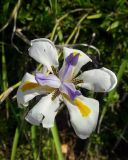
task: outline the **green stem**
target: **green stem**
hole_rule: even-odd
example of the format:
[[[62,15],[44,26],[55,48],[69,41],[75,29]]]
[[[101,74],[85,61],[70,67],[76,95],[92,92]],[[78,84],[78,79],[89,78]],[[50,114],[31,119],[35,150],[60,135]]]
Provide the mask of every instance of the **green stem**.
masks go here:
[[[117,75],[118,81],[120,81],[124,73],[126,67],[128,63],[127,56],[125,60],[124,58],[122,61],[122,63],[120,67],[119,71]]]
[[[9,95],[9,94],[21,84],[21,81],[19,81],[19,82],[5,90],[1,95],[0,93],[0,105]]]
[[[3,87],[3,91],[6,90],[7,90],[8,86],[7,73],[6,59],[5,54],[5,47],[3,43],[2,45],[2,79]],[[9,107],[8,98],[5,103],[6,109],[6,116],[8,120],[9,117]],[[3,35],[3,40],[4,38],[4,31],[2,37]]]
[[[51,160],[54,160],[55,158],[56,148],[55,150],[54,140],[55,139],[51,138],[51,147],[52,149]]]
[[[11,156],[11,160],[15,160],[17,147],[20,134],[20,131],[18,127],[17,127],[15,131],[15,135],[14,136],[12,149]]]
[[[83,18],[80,18],[80,19],[75,27],[69,37],[65,43],[66,44],[68,44],[71,40],[77,31],[80,26],[80,25],[88,15],[89,14],[85,14],[81,17]]]
[[[86,10],[86,9],[79,8],[77,9],[71,10],[71,11],[63,15],[63,16],[56,20],[56,23],[52,31],[50,40],[53,40],[54,36],[58,26],[62,20],[63,20],[67,17],[70,16],[68,15],[76,12],[85,11],[92,10],[90,9]]]
[[[34,160],[37,160],[38,156],[38,153],[36,145],[36,126],[32,126],[31,129],[31,133],[32,143],[32,147]]]
[[[56,149],[58,156],[58,160],[64,160],[63,154],[61,149],[60,138],[59,140],[58,130],[56,124],[53,125],[55,126],[51,128],[51,130],[53,137]]]
[[[12,86],[13,90],[20,86],[21,82],[20,80],[19,82],[18,82]]]

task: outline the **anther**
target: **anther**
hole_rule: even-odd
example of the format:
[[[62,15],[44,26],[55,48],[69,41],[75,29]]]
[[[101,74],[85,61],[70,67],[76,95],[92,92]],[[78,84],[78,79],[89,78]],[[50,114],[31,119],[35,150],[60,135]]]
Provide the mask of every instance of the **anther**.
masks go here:
[[[56,99],[56,97],[60,95],[60,93],[59,89],[58,89],[54,90],[54,91],[52,95],[52,99],[51,97],[52,101]]]
[[[83,83],[83,80],[77,79],[73,79],[72,82],[76,85],[80,83]]]
[[[58,70],[53,66],[51,66],[54,74],[55,75],[57,76],[58,74]]]

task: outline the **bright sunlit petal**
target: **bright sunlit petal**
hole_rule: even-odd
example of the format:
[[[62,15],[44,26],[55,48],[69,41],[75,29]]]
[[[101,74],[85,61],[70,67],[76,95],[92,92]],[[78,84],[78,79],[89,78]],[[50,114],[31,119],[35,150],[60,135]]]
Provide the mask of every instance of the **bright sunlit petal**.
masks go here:
[[[99,102],[96,100],[91,98],[87,98],[83,96],[78,96],[75,102],[73,103],[71,102],[65,98],[64,97],[64,101],[68,108],[70,116],[70,120],[73,127],[76,133],[81,139],[85,139],[89,137],[92,132],[93,132],[96,127],[98,118],[99,110]]]
[[[117,78],[115,74],[115,73],[108,69],[104,67],[103,66],[103,70],[109,74],[111,78],[111,85],[109,89],[106,91],[108,92],[115,88],[115,87],[117,84]]]
[[[58,67],[58,56],[56,48],[52,41],[48,40],[50,39],[41,38],[40,39],[36,39],[31,41],[31,47],[29,49],[29,55],[33,58],[38,62],[42,64],[47,67],[51,72],[52,70],[51,66],[52,66],[56,67],[54,68]]]
[[[22,105],[25,106],[27,106],[29,101],[35,97],[36,96],[40,94],[36,91],[35,90],[34,86],[32,90],[32,86],[33,85],[29,86],[28,82],[34,83],[38,85],[36,81],[34,76],[28,73],[26,73],[23,78],[21,82],[21,84],[19,88],[18,87],[17,95],[17,99],[18,105],[22,107]]]
[[[25,119],[30,123],[36,125],[38,125],[42,123],[43,127],[45,128],[49,128],[53,127],[54,123],[54,120],[57,113],[57,111],[59,107],[59,97],[56,97],[56,99],[52,100],[52,93],[48,95],[41,98],[41,99],[28,113]]]
[[[34,76],[32,74],[26,73],[23,78],[21,82],[21,84],[19,88],[18,87],[17,96],[17,100],[19,107],[28,106],[28,102],[34,98],[36,96],[42,94],[47,93],[45,89],[44,91],[41,87],[40,89],[40,85],[38,84],[37,83]]]
[[[117,84],[117,80],[116,76],[113,72],[106,68],[102,68],[98,69],[95,69],[83,72],[78,78],[79,79],[83,81],[83,83],[78,84],[78,86],[91,90],[93,90],[95,92],[108,92],[112,90],[116,85]]]

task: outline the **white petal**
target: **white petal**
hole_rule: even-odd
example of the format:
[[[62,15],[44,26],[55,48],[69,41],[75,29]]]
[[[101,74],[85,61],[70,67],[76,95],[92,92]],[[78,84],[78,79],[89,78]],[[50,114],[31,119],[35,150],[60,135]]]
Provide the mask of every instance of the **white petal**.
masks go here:
[[[44,38],[39,38],[41,39],[36,39],[31,41],[31,47],[29,49],[29,55],[33,58],[38,62],[44,65],[44,66],[48,66],[47,67],[51,72],[52,70],[51,66],[52,66],[56,67],[54,68],[58,67],[58,56],[56,48],[52,41],[49,40]]]
[[[70,120],[73,127],[76,133],[81,139],[85,139],[89,137],[91,133],[95,130],[97,123],[99,111],[99,102],[96,100],[91,98],[87,98],[83,96],[79,96],[79,100],[84,104],[86,105],[85,107],[86,109],[86,106],[89,107],[90,111],[92,111],[88,114],[90,115],[84,116],[82,115],[78,107],[79,106],[74,105],[74,104],[69,102],[68,100],[64,99],[64,101],[68,108],[70,116]]]
[[[83,83],[77,85],[79,86],[87,89],[92,90],[95,92],[108,92],[110,91],[116,86],[117,82],[117,78],[115,74],[111,71],[109,69],[102,67],[104,68],[99,69],[95,69],[83,72],[79,77],[77,77],[78,79],[83,80]]]
[[[77,75],[83,65],[87,64],[89,61],[92,61],[85,53],[80,50],[76,49],[73,49],[65,47],[63,48],[64,58],[65,58],[71,54],[72,53],[79,53],[80,54],[76,67],[75,65],[74,76],[76,76]]]
[[[103,68],[104,72],[105,71],[110,75],[111,79],[111,86],[108,91],[111,91],[114,87],[115,89],[115,87],[117,84],[117,78],[115,74],[115,73],[108,69],[104,67]]]
[[[40,125],[38,124],[42,123],[43,127],[48,128],[49,128],[53,127],[54,123],[54,120],[57,113],[57,109],[59,108],[59,97],[58,97],[54,100],[50,99],[52,98],[52,94],[50,94],[46,96],[41,98],[41,100],[30,110],[25,119],[30,123],[36,125]]]
[[[39,90],[36,88],[30,90],[22,91],[22,88],[25,83],[29,81],[30,82],[34,83],[38,85],[36,81],[34,76],[32,74],[26,73],[23,78],[21,82],[21,84],[17,91],[17,100],[19,107],[22,107],[22,105],[24,106],[28,106],[28,102],[36,96],[43,93],[43,90]]]

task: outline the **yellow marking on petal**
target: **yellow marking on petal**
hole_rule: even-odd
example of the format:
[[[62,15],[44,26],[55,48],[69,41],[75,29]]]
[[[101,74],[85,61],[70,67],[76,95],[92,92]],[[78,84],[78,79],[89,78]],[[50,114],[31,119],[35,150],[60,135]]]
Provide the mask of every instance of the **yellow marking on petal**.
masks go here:
[[[36,83],[28,81],[27,80],[21,88],[21,89],[24,93],[25,91],[34,89],[38,87],[40,87],[40,85]]]
[[[83,104],[83,100],[82,102],[79,98],[76,98],[74,101],[74,103],[78,108],[79,109],[81,114],[83,114],[81,115],[85,117],[89,116],[92,111],[91,110],[89,107],[90,106],[87,106],[84,102]]]
[[[82,101],[78,98],[75,98],[74,102],[73,100],[72,102],[68,95],[64,94],[66,93],[61,93],[64,98],[66,98],[69,102],[77,107],[79,108],[77,109],[79,109],[82,116],[85,117],[86,117],[90,115],[92,111],[89,106],[88,106]]]
[[[75,51],[73,52],[73,56],[77,55],[78,53],[79,52]]]
[[[73,56],[77,55],[78,54],[80,55],[78,56],[82,56],[79,52],[75,51],[73,52]]]

